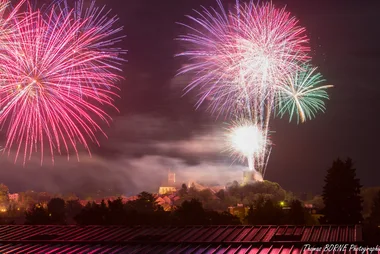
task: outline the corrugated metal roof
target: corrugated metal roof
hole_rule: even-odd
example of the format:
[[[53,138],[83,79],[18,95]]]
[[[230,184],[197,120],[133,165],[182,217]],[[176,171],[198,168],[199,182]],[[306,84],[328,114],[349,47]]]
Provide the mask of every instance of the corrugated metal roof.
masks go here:
[[[276,254],[301,253],[304,243],[357,243],[361,241],[360,227],[356,226],[198,226],[176,227],[145,227],[139,226],[135,227],[117,226],[65,226],[47,225],[41,226],[19,225],[0,226],[0,253],[129,253],[174,253],[225,253]]]
[[[75,226],[43,225],[39,226],[27,225],[6,225],[0,227],[0,241],[29,241],[80,242],[143,242],[147,241],[176,243],[181,242],[195,243],[204,242],[208,243],[223,242],[234,243],[245,242],[249,243],[282,242],[357,242],[361,241],[361,229],[356,226],[196,226],[174,227],[150,227],[138,226],[134,227],[118,226]]]
[[[37,253],[45,254],[54,253],[68,253],[72,254],[79,253],[89,253],[93,254],[98,253],[114,253],[120,254],[124,253],[129,254],[156,254],[160,253],[171,254],[188,254],[192,253],[197,254],[223,254],[221,253],[230,254],[301,254],[322,253],[320,252],[303,250],[301,245],[284,245],[239,244],[188,244],[163,244],[159,245],[147,244],[126,244],[122,245],[112,244],[0,244],[0,253],[12,254],[15,253],[28,253],[32,254]],[[336,252],[334,253],[359,254],[359,252],[352,251],[346,251]],[[370,253],[368,250],[364,253]]]
[[[224,245],[226,246],[218,245],[198,245],[186,244],[174,246],[172,245],[163,245],[159,246],[151,245],[125,245],[127,246],[117,245],[114,246],[110,245],[72,245],[68,244],[58,245],[24,244],[14,245],[10,244],[6,245],[0,245],[0,253],[77,253],[126,253],[130,254],[135,253],[171,253],[175,254],[180,253],[245,253],[255,254],[257,253],[278,254],[300,253],[300,250],[296,247],[292,246],[288,247],[280,246],[275,247],[273,246],[267,247],[263,246],[243,245]]]

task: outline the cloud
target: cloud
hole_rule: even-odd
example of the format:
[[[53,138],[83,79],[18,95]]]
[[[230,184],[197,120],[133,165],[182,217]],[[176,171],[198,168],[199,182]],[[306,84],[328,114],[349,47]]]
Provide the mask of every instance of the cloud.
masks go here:
[[[209,157],[216,157],[220,155],[225,149],[225,143],[223,134],[221,131],[211,130],[210,133],[204,133],[196,134],[189,139],[185,140],[181,140],[164,142],[160,142],[154,145],[156,147],[161,151],[165,153],[176,153],[184,155],[196,156]]]
[[[183,182],[194,180],[209,183],[225,184],[234,180],[240,180],[243,167],[236,164],[231,165],[231,161],[227,160],[228,156],[222,152],[224,148],[223,133],[221,129],[209,126],[208,130],[193,132],[182,122],[156,116],[135,115],[128,117],[121,117],[117,119],[109,132],[109,139],[101,140],[101,149],[96,151],[91,159],[84,151],[80,155],[80,162],[77,162],[75,157],[71,157],[69,162],[65,156],[55,156],[55,165],[51,166],[50,157],[46,156],[43,166],[40,165],[40,156],[36,153],[24,168],[21,163],[13,164],[12,157],[3,156],[0,160],[3,169],[0,173],[0,179],[10,187],[11,192],[33,189],[37,191],[44,191],[64,193],[73,192],[80,194],[85,194],[101,190],[112,189],[128,195],[135,194],[144,190],[153,192],[157,191],[159,185],[167,179],[167,173],[169,169],[174,170],[177,174],[178,181]],[[173,130],[182,131],[185,135],[173,135]]]
[[[2,164],[11,169],[0,171],[0,177],[10,188],[10,192],[21,191],[32,189],[38,191],[46,191],[58,193],[63,193],[74,192],[80,195],[85,195],[89,193],[95,193],[98,189],[103,190],[112,189],[118,192],[130,195],[143,191],[157,192],[158,188],[167,178],[167,173],[169,169],[177,173],[177,181],[186,183],[191,180],[199,181],[205,183],[220,184],[222,185],[240,179],[243,167],[237,165],[233,166],[221,163],[205,162],[195,165],[188,165],[185,160],[163,156],[144,156],[140,158],[121,158],[111,161],[98,157],[86,158],[79,162],[57,161],[57,165],[53,167],[47,165],[40,167],[36,165],[25,167],[10,164],[12,162],[6,162],[2,158]],[[19,187],[15,188],[16,183]]]

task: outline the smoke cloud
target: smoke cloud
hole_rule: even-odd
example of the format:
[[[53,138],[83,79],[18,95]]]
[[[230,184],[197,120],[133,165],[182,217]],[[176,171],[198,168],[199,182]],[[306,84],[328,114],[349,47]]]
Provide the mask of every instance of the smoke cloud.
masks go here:
[[[132,195],[142,191],[157,192],[159,186],[167,180],[168,169],[175,172],[177,181],[185,183],[191,180],[203,183],[223,185],[234,180],[241,180],[243,166],[231,163],[223,152],[224,146],[222,131],[218,129],[212,129],[208,131],[198,131],[194,133],[180,122],[152,116],[145,116],[119,117],[110,131],[109,139],[101,140],[102,147],[94,152],[92,159],[85,153],[81,151],[79,163],[73,156],[69,162],[65,156],[55,157],[55,166],[51,165],[50,159],[47,155],[42,167],[40,163],[40,159],[37,153],[24,168],[21,163],[13,164],[12,157],[3,156],[0,160],[3,168],[0,172],[0,179],[9,187],[11,192],[24,191],[28,189],[58,193],[74,192],[81,196],[100,190],[110,190],[127,195]],[[182,128],[185,138],[173,138],[172,132],[173,128]]]

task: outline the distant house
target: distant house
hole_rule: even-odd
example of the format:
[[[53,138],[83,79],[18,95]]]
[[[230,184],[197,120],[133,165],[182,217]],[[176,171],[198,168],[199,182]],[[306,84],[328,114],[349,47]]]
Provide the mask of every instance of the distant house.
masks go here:
[[[237,206],[232,207],[228,207],[228,212],[233,215],[238,217],[242,222],[244,219],[248,214],[248,212],[250,208],[247,206],[242,205],[244,204],[237,204]]]
[[[11,201],[18,202],[19,200],[19,194],[18,193],[14,193],[12,194],[8,194],[9,200]]]
[[[172,210],[173,205],[173,201],[167,196],[161,196],[163,197],[158,197],[156,201],[159,205],[163,207],[165,211],[169,211]]]

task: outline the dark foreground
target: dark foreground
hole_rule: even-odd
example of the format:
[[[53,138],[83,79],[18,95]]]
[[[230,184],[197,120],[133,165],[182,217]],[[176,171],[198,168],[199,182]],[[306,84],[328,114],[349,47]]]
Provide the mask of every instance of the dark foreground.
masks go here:
[[[102,226],[64,226],[46,225],[42,226],[30,225],[8,225],[0,227],[0,253],[130,253],[217,253],[301,253],[306,244],[313,246],[322,246],[333,243],[361,245],[362,240],[361,226],[223,226],[196,226],[174,227],[152,227]]]

